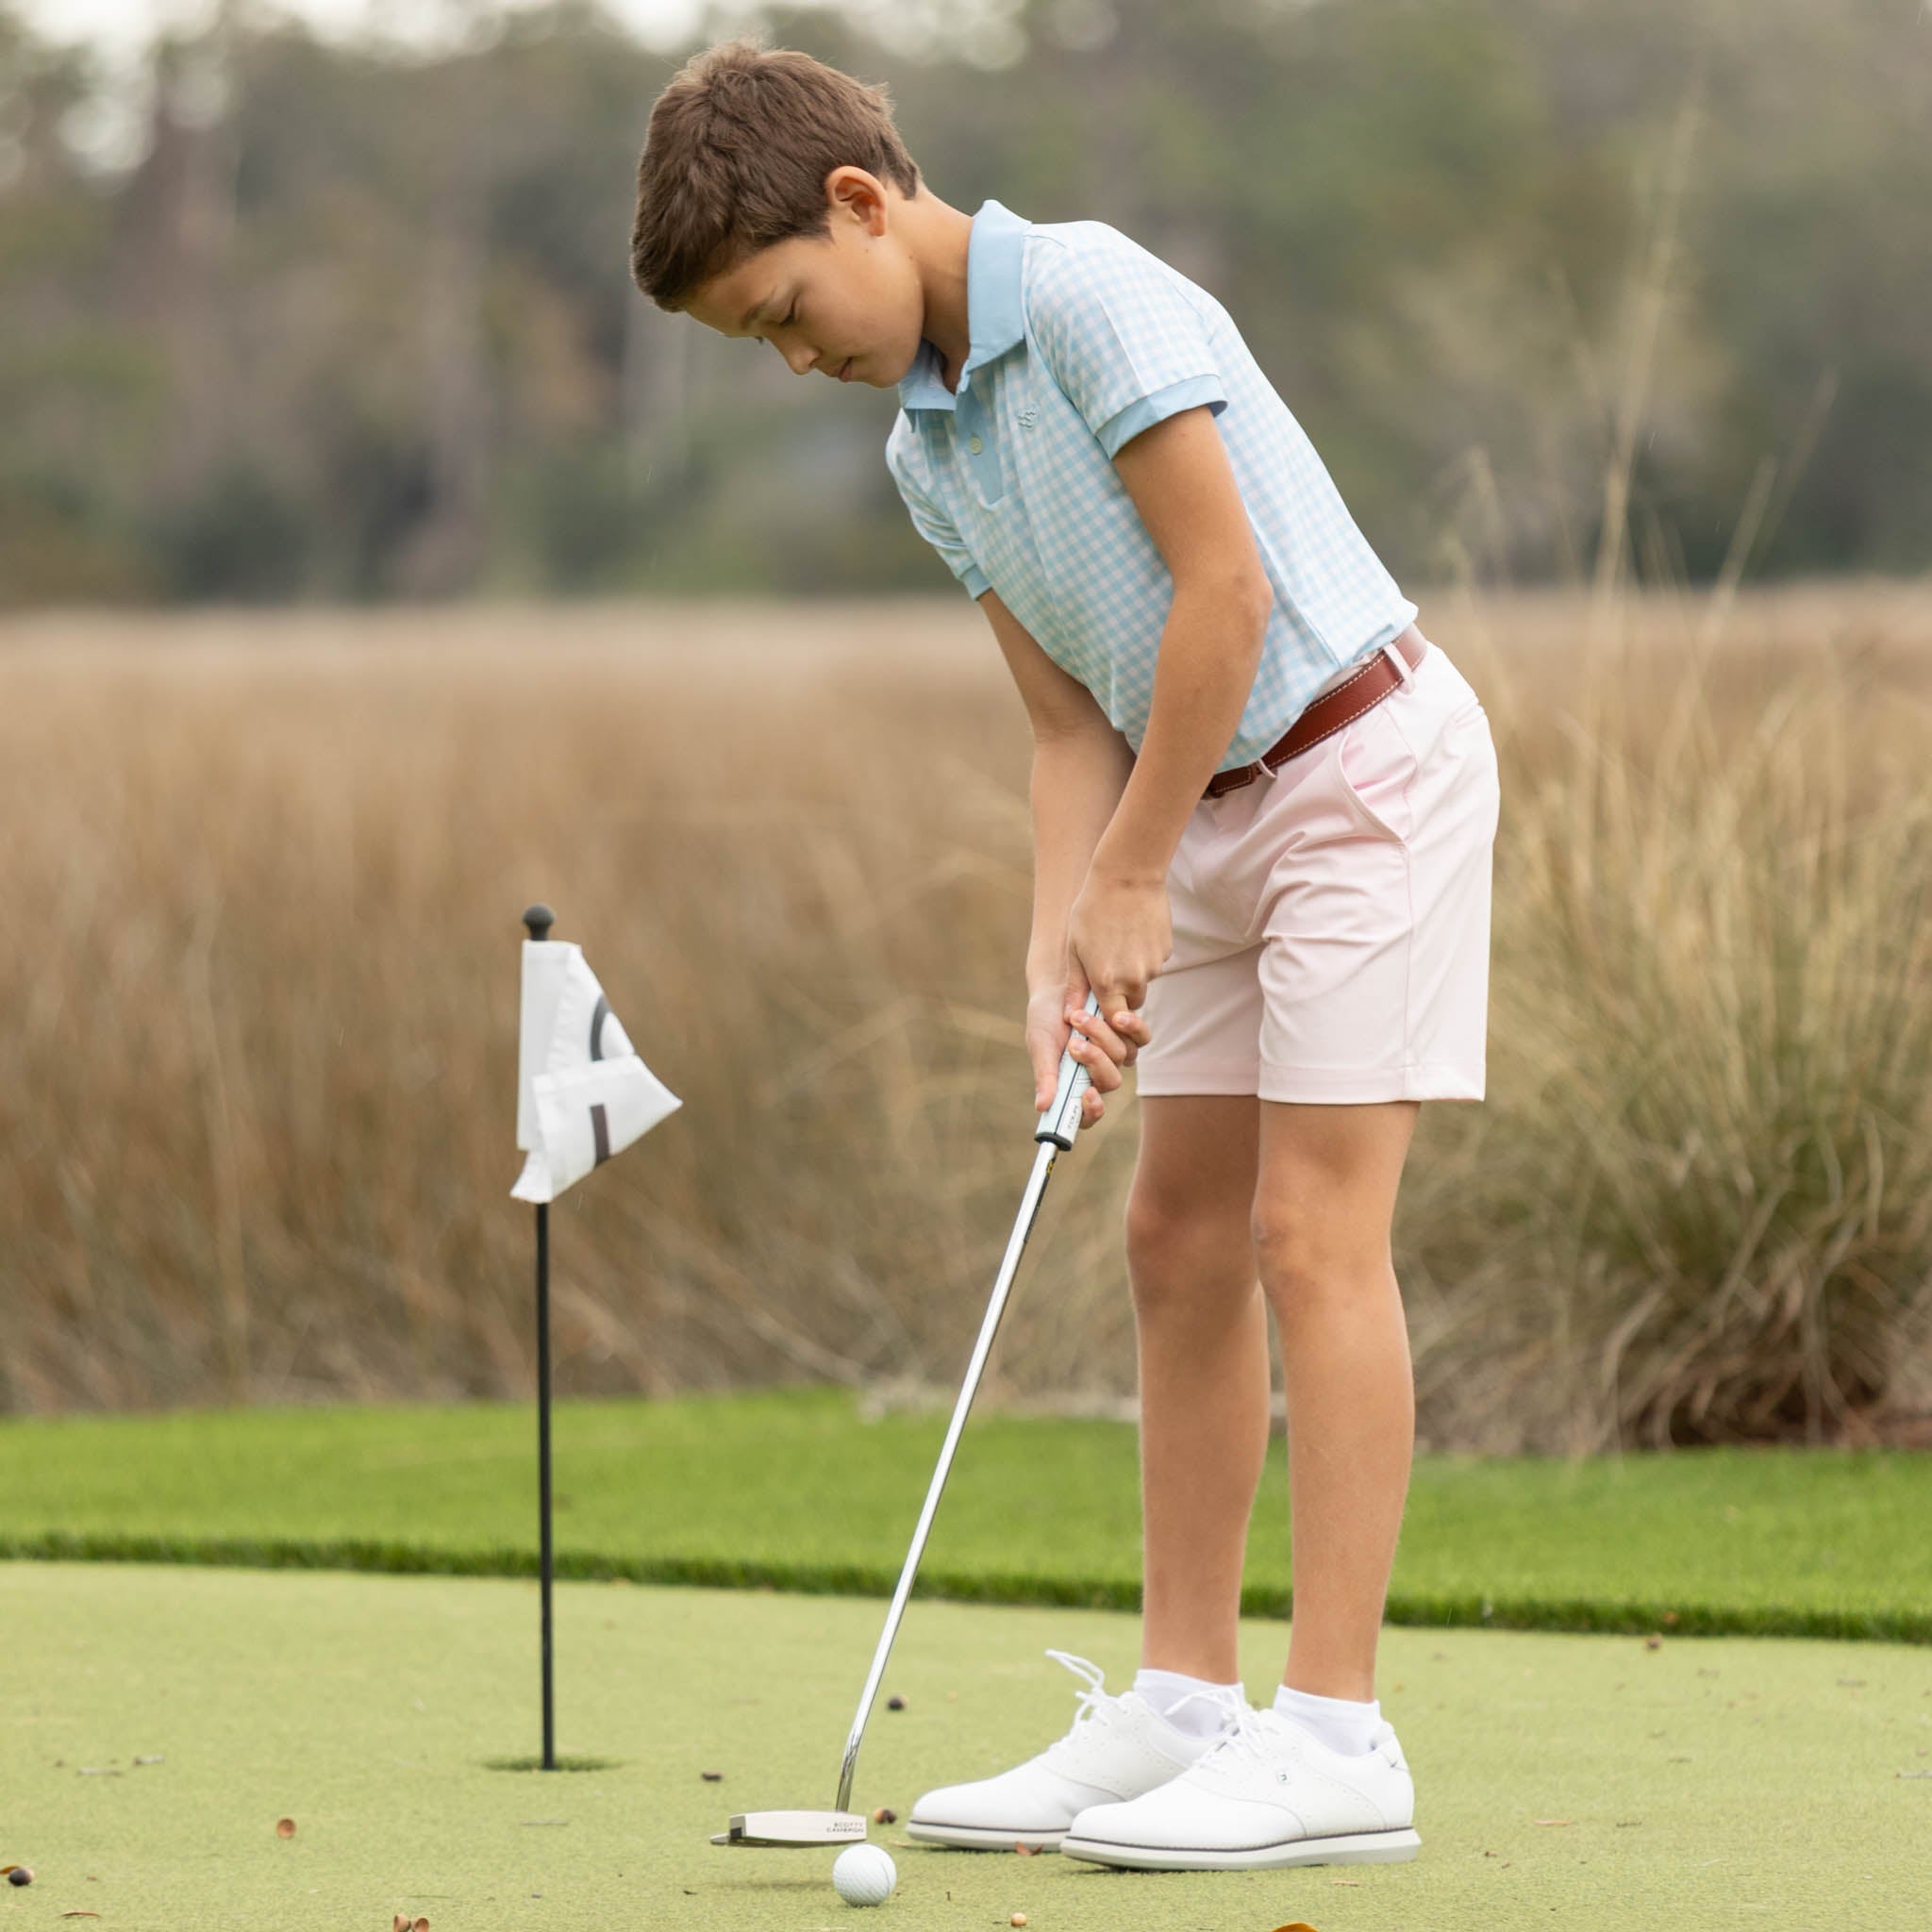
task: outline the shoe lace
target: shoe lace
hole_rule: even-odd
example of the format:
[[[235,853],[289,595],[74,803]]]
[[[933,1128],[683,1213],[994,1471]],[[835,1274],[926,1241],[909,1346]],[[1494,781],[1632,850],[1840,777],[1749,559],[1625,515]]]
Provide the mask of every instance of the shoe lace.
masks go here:
[[[1199,1701],[1204,1702],[1222,1714],[1224,1722],[1245,1706],[1245,1700],[1236,1703],[1229,1692],[1223,1690],[1201,1690],[1185,1694],[1165,1711],[1170,1723],[1176,1713],[1191,1702]]]
[[[1076,1693],[1076,1708],[1073,1729],[1058,1743],[1065,1744],[1084,1721],[1091,1721],[1103,1707],[1118,1701],[1103,1690],[1105,1674],[1103,1669],[1087,1659],[1062,1650],[1049,1649],[1043,1654],[1066,1666],[1084,1681],[1085,1688]]]
[[[1219,1768],[1226,1769],[1235,1759],[1267,1760],[1269,1757],[1268,1743],[1274,1727],[1279,1721],[1272,1710],[1246,1706],[1235,1712],[1233,1721],[1197,1763],[1197,1770],[1218,1759]]]
[[[1220,1753],[1220,1768],[1226,1769],[1237,1759],[1268,1762],[1278,1762],[1281,1739],[1294,1727],[1271,1707],[1245,1707],[1237,1713],[1233,1723],[1197,1763],[1205,1766]],[[1407,1769],[1393,1729],[1385,1723],[1379,1727],[1372,1746],[1392,1768]]]
[[[1090,1660],[1060,1650],[1049,1649],[1044,1654],[1065,1665],[1083,1680],[1086,1688],[1076,1694],[1076,1713],[1069,1733],[1049,1749],[1059,1749],[1074,1738],[1082,1722],[1094,1720],[1105,1707],[1117,1705],[1120,1699],[1103,1690],[1104,1671]],[[1231,1708],[1227,1695],[1222,1692],[1197,1691],[1188,1693],[1168,1709],[1168,1717],[1191,1701],[1202,1700],[1224,1713]],[[1239,1709],[1254,1714],[1243,1699]]]

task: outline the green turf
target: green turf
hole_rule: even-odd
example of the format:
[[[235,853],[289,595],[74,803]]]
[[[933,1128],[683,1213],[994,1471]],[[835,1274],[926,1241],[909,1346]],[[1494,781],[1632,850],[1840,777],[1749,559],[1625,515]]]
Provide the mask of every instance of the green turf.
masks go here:
[[[605,1768],[558,1774],[491,1768],[538,1749],[537,1591],[530,1582],[48,1563],[0,1565],[0,1861],[32,1864],[36,1884],[0,1896],[8,1927],[98,1923],[111,1932],[374,1932],[404,1910],[439,1932],[679,1927],[811,1932],[853,1923],[829,1888],[829,1852],[722,1851],[706,1842],[736,1808],[830,1804],[852,1707],[880,1624],[875,1601],[573,1583],[558,1590],[558,1750]],[[1404,1866],[1205,1874],[1108,1873],[1060,1859],[914,1848],[891,1825],[873,1828],[897,1859],[901,1884],[879,1926],[996,1928],[1024,1909],[1034,1932],[1256,1932],[1301,1919],[1326,1932],[1502,1932],[1555,1926],[1689,1932],[1752,1925],[1888,1932],[1924,1925],[1925,1851],[1932,1830],[1932,1658],[1924,1648],[1734,1639],[1687,1641],[1493,1632],[1390,1630],[1379,1688],[1416,1772],[1422,1856]],[[1116,1612],[924,1604],[909,1611],[886,1685],[908,1707],[874,1714],[854,1801],[905,1809],[930,1784],[986,1774],[1058,1736],[1074,1715],[1073,1679],[1040,1654],[1049,1644],[1094,1658],[1121,1689],[1137,1659],[1138,1621]],[[1242,1672],[1252,1697],[1267,1696],[1282,1663],[1283,1627],[1256,1621],[1242,1626]]]
[[[1390,1602],[1391,1622],[1585,1630],[1671,1630],[1932,1640],[1932,1455],[1707,1451],[1583,1462],[1424,1457],[1418,1463]],[[345,1407],[21,1420],[0,1424],[0,1554],[517,1574],[535,1564],[535,1412],[525,1404],[438,1407]],[[803,1390],[739,1397],[565,1402],[556,1411],[557,1516],[560,1574],[871,1593],[891,1589],[944,1432],[944,1413],[893,1414],[868,1424],[844,1391]],[[1122,1424],[1027,1419],[989,1410],[970,1422],[921,1574],[926,1593],[981,1600],[1130,1607],[1137,1601],[1139,1530],[1135,1430]],[[1289,1597],[1285,1451],[1275,1443],[1254,1518],[1247,1569],[1248,1610],[1280,1615]]]

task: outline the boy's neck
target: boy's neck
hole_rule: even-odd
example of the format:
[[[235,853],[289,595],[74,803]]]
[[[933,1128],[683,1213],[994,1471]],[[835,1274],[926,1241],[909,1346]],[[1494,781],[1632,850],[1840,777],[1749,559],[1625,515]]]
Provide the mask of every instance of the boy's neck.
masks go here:
[[[900,201],[895,213],[907,252],[916,265],[925,308],[922,334],[941,356],[941,378],[949,391],[955,391],[970,351],[970,320],[968,310],[968,260],[973,216],[945,203],[923,185],[915,198]]]

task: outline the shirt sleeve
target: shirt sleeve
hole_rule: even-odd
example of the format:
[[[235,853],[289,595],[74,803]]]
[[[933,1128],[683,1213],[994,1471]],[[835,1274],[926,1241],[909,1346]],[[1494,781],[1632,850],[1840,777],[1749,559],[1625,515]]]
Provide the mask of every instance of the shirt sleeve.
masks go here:
[[[972,598],[976,599],[991,588],[951,517],[916,477],[902,441],[903,417],[886,444],[887,463],[916,530],[937,551]]]
[[[1111,458],[1130,438],[1171,414],[1205,404],[1218,416],[1228,404],[1206,317],[1178,275],[1149,252],[1123,237],[1114,245],[1042,250],[1029,281],[1027,308],[1032,338],[1054,378]]]

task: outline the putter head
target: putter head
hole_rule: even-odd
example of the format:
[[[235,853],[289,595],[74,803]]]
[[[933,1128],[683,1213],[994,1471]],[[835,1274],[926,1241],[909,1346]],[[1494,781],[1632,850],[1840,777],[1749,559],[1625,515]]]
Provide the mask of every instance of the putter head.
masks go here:
[[[768,1810],[733,1815],[728,1832],[711,1836],[713,1845],[768,1848],[806,1848],[863,1842],[867,1835],[867,1822],[860,1814],[835,1810]]]

